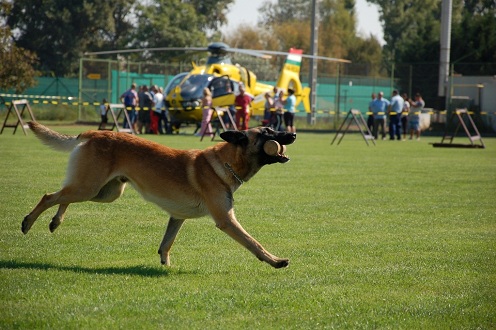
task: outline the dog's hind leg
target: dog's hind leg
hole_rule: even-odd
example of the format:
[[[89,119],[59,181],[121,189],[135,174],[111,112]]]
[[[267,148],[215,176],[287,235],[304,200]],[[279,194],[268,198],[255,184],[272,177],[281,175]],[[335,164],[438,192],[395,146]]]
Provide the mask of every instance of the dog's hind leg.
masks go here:
[[[94,199],[104,201],[108,201],[113,198],[114,200],[122,191],[124,182],[119,183],[111,181],[112,183],[108,182],[109,174],[97,169],[110,169],[109,162],[94,157],[91,147],[86,144],[75,148],[70,157],[66,176],[66,180],[62,189],[54,193],[44,195],[37,205],[24,219],[22,223],[22,232],[26,234],[40,215],[49,208],[56,205],[60,205],[59,209],[49,225],[49,229],[53,232],[61,223],[68,205],[72,203],[88,201]]]
[[[22,223],[22,231],[25,235],[28,232],[34,223],[41,214],[42,213],[49,208],[57,204],[56,202],[57,196],[55,196],[61,192],[56,192],[58,193],[45,194],[40,201],[32,211],[27,215],[25,217]]]
[[[176,219],[171,216],[168,225],[162,241],[159,248],[158,252],[161,258],[161,263],[170,266],[170,258],[169,253],[172,245],[179,231],[185,220],[183,219]]]
[[[60,204],[60,206],[50,225],[50,230],[53,232],[60,224],[63,218],[65,212],[69,204],[77,202],[89,201],[92,197],[96,196],[99,190],[97,187],[95,190],[94,186],[79,184],[73,184],[63,187],[60,191],[50,194],[45,194],[37,205],[23,220],[21,229],[24,234],[26,234],[40,215],[46,210],[56,205]]]
[[[65,212],[69,204],[60,204],[58,210],[56,214],[52,219],[49,225],[49,231],[53,233],[61,223],[63,220]]]

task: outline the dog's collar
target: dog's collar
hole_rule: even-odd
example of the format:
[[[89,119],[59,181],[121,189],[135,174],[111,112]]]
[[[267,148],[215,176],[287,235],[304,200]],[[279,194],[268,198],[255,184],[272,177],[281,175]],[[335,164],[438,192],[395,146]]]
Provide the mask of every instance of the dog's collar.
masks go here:
[[[224,165],[231,173],[239,183],[240,185],[244,183],[244,182],[240,177],[233,169],[231,166],[231,165],[226,162]]]

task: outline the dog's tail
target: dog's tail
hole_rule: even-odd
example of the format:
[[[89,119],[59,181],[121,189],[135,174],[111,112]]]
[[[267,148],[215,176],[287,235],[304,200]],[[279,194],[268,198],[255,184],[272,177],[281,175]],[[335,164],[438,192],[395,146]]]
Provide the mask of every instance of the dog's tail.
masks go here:
[[[46,127],[41,124],[31,120],[28,124],[30,128],[34,133],[37,138],[41,140],[43,144],[47,145],[56,150],[60,151],[69,152],[73,150],[81,141],[78,140],[78,136],[72,136],[58,133]]]

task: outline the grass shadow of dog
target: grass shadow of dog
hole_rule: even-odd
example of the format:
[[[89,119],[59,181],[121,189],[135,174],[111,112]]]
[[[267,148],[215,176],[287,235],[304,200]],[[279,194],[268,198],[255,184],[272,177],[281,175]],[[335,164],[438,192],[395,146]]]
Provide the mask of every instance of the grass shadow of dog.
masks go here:
[[[0,260],[0,269],[18,269],[45,270],[68,271],[77,273],[96,274],[121,275],[147,277],[154,278],[168,276],[172,274],[190,274],[195,272],[193,271],[171,270],[160,267],[149,267],[141,265],[135,265],[119,267],[100,267],[93,268],[77,266],[71,266],[57,265],[48,263],[28,262],[12,260]]]

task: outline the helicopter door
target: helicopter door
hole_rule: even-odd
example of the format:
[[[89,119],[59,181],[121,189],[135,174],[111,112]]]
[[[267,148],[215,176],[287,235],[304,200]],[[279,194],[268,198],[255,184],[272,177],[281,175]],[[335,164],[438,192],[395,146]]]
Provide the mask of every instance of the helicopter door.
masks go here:
[[[239,88],[237,84],[231,80],[230,80],[228,76],[223,76],[221,77],[217,77],[212,80],[209,87],[212,93],[212,100],[213,98],[212,105],[215,107],[222,107],[229,106],[234,104],[235,97],[235,93]]]

